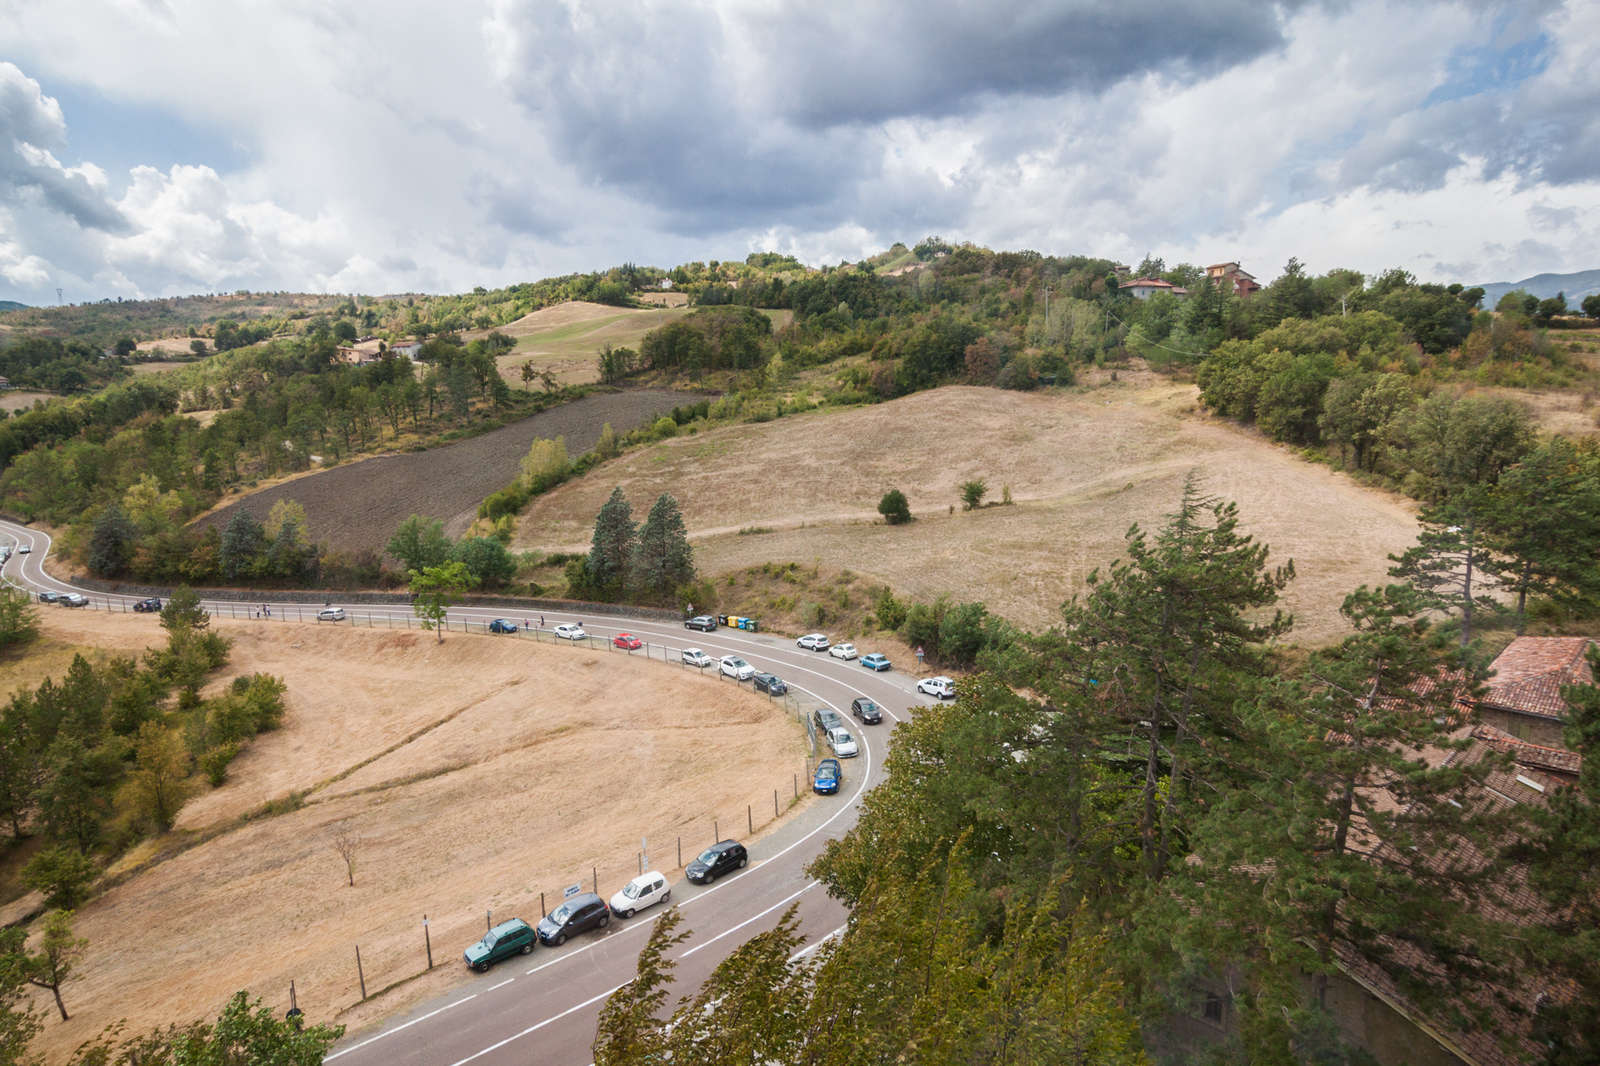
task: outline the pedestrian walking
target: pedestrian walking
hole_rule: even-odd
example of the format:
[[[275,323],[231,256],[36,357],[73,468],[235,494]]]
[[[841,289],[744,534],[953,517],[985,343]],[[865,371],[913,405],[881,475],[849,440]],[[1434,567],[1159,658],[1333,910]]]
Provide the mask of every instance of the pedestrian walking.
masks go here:
[[[541,616],[539,625],[541,629],[545,627],[545,618],[542,614]]]

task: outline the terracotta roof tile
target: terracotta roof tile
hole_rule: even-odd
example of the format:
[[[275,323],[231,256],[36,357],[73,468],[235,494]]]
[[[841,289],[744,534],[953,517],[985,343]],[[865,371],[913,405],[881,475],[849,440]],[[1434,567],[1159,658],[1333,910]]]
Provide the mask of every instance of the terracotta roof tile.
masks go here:
[[[1532,744],[1515,737],[1496,727],[1485,724],[1479,724],[1473,728],[1471,735],[1503,752],[1510,753],[1515,761],[1520,765],[1575,777],[1580,774],[1583,756],[1575,752]]]
[[[1588,638],[1552,638],[1520,637],[1513,641],[1490,666],[1493,672],[1483,702],[1492,707],[1555,719],[1564,718],[1568,706],[1559,694],[1563,685],[1593,683],[1593,678],[1585,654],[1592,641]]]

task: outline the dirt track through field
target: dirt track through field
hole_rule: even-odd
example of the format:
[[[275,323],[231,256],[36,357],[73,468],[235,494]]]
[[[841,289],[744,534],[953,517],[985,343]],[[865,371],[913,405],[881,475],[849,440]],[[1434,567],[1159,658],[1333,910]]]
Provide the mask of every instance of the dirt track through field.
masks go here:
[[[282,1016],[292,978],[309,1021],[361,1025],[468,980],[459,953],[482,933],[485,914],[538,920],[541,889],[557,900],[562,886],[597,875],[607,897],[635,873],[640,836],[649,837],[657,869],[675,868],[674,838],[681,833],[686,851],[709,842],[718,816],[725,827],[753,802],[758,836],[772,826],[772,789],[787,796],[808,751],[798,724],[765,698],[709,677],[617,653],[494,637],[451,634],[442,646],[429,633],[217,619],[217,629],[237,642],[224,678],[260,670],[286,678],[288,711],[282,728],[257,739],[230,767],[228,783],[195,799],[180,813],[180,830],[216,825],[278,797],[328,781],[299,811],[254,821],[146,870],[83,907],[75,929],[91,943],[76,977],[62,990],[73,1018],[63,1024],[51,1009],[36,1047],[53,1062],[121,1017],[134,1034],[158,1025],[214,1017],[234,990],[249,989]],[[43,611],[46,638],[133,654],[165,635],[150,616]],[[429,915],[435,970],[361,1007],[353,950],[359,943],[370,993],[425,969],[421,916]],[[353,888],[331,841],[332,826],[345,821],[360,840]],[[9,921],[37,904],[37,894],[0,912]]]
[[[1254,434],[1197,414],[1195,389],[1162,381],[1062,394],[1025,394],[984,388],[948,387],[865,408],[821,412],[675,439],[638,451],[534,501],[519,524],[517,548],[574,549],[587,545],[594,514],[615,485],[621,484],[638,515],[663,491],[673,492],[683,509],[701,572],[717,574],[760,563],[793,561],[867,574],[921,600],[948,593],[958,600],[980,600],[1015,623],[1035,629],[1054,623],[1060,603],[1083,590],[1083,577],[1124,555],[1124,535],[1134,522],[1152,534],[1177,505],[1184,476],[1192,469],[1205,477],[1205,492],[1238,503],[1243,528],[1271,546],[1274,565],[1293,558],[1298,574],[1282,602],[1298,619],[1292,639],[1318,643],[1347,632],[1336,608],[1357,585],[1387,582],[1388,555],[1412,544],[1417,529],[1408,503],[1368,490]],[[994,502],[1008,485],[1017,505],[960,512],[960,485],[971,479],[984,479]],[[906,493],[917,522],[900,528],[878,524],[877,501],[892,486]]]
[[[518,475],[521,461],[534,439],[564,437],[569,455],[575,457],[594,446],[606,422],[619,435],[687,400],[685,394],[662,390],[637,390],[585,397],[469,440],[423,452],[381,456],[280,483],[213,512],[201,521],[224,528],[240,506],[264,520],[278,499],[292,499],[305,506],[309,538],[347,552],[363,548],[382,549],[399,523],[412,514],[443,520],[449,535],[458,536],[473,522],[479,502]]]

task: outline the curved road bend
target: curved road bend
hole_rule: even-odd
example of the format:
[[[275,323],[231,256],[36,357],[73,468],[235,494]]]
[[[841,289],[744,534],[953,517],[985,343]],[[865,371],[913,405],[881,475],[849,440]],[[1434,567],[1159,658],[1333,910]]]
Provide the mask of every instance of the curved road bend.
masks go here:
[[[647,620],[608,619],[605,628],[584,623],[592,634],[608,637],[625,629],[654,649],[699,646],[712,656],[737,653],[759,669],[780,675],[795,689],[838,709],[848,720],[850,700],[865,695],[885,709],[885,723],[851,730],[863,740],[861,757],[843,762],[846,771],[843,791],[795,816],[751,847],[751,866],[710,886],[693,886],[676,870],[671,892],[693,936],[675,951],[677,993],[695,991],[725,955],[752,936],[772,928],[788,905],[795,901],[809,947],[843,926],[847,912],[802,871],[827,843],[853,826],[862,794],[882,778],[889,728],[908,717],[905,707],[932,702],[914,692],[914,682],[901,672],[873,673],[854,663],[798,649],[789,638],[725,628],[709,634],[685,630],[678,624]],[[608,995],[631,978],[656,913],[651,911],[582,936],[557,950],[540,946],[529,956],[516,956],[444,995],[342,1040],[327,1057],[341,1066],[506,1066],[534,1061],[553,1066],[588,1066],[598,1013]],[[38,530],[0,520],[0,544],[28,545],[29,554],[14,554],[0,569],[0,577],[31,591],[80,592],[100,609],[130,610],[134,597],[85,592],[44,572],[50,537]],[[399,624],[413,613],[401,605],[344,605],[351,615],[380,624]],[[452,608],[452,621],[483,623],[506,614],[505,609]],[[324,604],[273,604],[288,619],[291,609],[310,616]],[[222,615],[239,605],[212,600],[205,605]],[[442,945],[446,965],[455,965],[455,945]],[[547,626],[580,619],[546,614]],[[607,896],[620,886],[601,886]]]

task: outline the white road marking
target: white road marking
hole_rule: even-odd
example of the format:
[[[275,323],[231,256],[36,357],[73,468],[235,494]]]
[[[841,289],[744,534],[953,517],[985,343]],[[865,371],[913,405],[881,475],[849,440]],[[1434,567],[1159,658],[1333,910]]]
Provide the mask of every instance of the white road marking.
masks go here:
[[[325,1057],[325,1062],[349,1053],[385,1037],[419,1023],[456,1006],[476,998],[478,994],[474,993],[403,1024],[392,1029],[376,1035],[364,1041]]]
[[[630,983],[630,981],[617,986],[530,1027],[516,1034],[456,1062],[451,1066],[461,1066],[513,1042],[571,1014],[583,1009],[610,996],[616,991]]]
[[[709,946],[784,906],[820,883],[812,880],[806,886],[777,903],[759,913],[703,943],[683,953],[679,958],[685,958],[704,948]]]
[[[516,979],[513,977],[499,983],[485,990],[485,992],[492,991],[509,984],[513,982]]]

